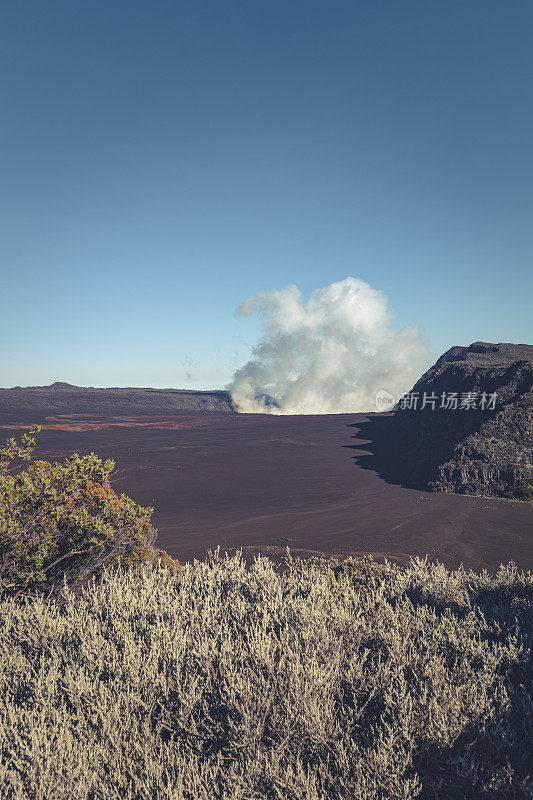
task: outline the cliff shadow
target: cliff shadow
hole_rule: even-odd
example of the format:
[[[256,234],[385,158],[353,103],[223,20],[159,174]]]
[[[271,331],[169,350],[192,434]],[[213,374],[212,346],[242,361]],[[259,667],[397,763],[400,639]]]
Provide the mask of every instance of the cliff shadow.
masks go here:
[[[374,472],[387,483],[401,486],[406,488],[427,490],[427,478],[424,480],[420,473],[420,466],[408,452],[406,444],[395,423],[393,413],[384,413],[369,417],[363,421],[355,423],[350,423],[347,427],[354,429],[352,437],[357,442],[343,447],[354,451],[353,460],[355,464],[363,469]]]

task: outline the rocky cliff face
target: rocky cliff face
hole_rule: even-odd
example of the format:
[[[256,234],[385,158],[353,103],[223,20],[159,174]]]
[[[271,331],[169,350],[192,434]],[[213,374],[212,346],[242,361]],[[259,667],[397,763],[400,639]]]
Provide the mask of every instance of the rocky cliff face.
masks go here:
[[[533,346],[477,342],[467,347],[452,347],[427,371],[398,405],[392,426],[407,459],[412,481],[416,485],[438,491],[477,494],[526,500],[533,500]]]

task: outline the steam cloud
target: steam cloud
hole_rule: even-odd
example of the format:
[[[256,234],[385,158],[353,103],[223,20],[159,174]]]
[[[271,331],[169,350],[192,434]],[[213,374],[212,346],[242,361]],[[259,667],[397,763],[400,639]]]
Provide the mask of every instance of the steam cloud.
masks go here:
[[[264,335],[253,349],[251,359],[236,372],[229,388],[234,404],[239,411],[247,413],[302,414],[335,413],[376,411],[376,392],[384,389],[398,399],[408,391],[428,366],[429,352],[417,325],[396,329],[391,327],[392,317],[386,296],[363,281],[350,277],[313,291],[307,304],[302,302],[300,290],[294,284],[281,290],[262,291],[246,299],[236,311],[236,316],[247,316],[257,311],[262,315]]]

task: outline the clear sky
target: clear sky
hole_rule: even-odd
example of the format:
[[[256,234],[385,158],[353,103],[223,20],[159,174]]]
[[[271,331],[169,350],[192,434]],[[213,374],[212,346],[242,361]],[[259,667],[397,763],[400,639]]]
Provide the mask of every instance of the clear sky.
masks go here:
[[[0,386],[35,385],[59,380],[84,385],[141,385],[208,388],[223,386],[246,359],[261,330],[257,318],[235,319],[233,312],[248,295],[296,284],[305,294],[352,275],[387,293],[399,326],[419,322],[435,359],[450,346],[478,341],[532,341],[533,205],[533,4],[528,0],[207,0],[90,0],[19,0],[0,4]]]

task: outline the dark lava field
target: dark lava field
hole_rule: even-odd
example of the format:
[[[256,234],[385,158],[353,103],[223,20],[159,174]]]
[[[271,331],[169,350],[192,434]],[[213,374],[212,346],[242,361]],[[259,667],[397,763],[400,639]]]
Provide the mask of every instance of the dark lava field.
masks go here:
[[[389,452],[380,435],[385,415],[360,414],[303,416],[180,414],[91,415],[85,414],[30,415],[26,412],[1,414],[0,442],[34,422],[43,425],[34,456],[45,460],[60,460],[72,453],[93,453],[117,461],[114,488],[155,509],[152,520],[159,533],[157,544],[182,561],[205,557],[207,550],[218,546],[229,552],[242,547],[249,556],[258,551],[280,560],[288,546],[296,556],[333,555],[338,557],[371,553],[377,558],[407,562],[410,556],[429,557],[451,567],[496,570],[501,562],[514,561],[520,569],[533,569],[533,507],[529,502],[419,491],[389,477],[401,474],[403,453]]]

